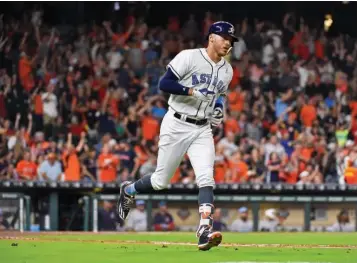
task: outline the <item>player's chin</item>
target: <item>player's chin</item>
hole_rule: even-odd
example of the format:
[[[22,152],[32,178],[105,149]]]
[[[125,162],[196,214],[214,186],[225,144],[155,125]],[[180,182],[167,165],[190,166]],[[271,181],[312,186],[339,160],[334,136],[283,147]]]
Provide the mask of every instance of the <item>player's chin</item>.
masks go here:
[[[228,54],[228,50],[225,49],[223,50],[219,53],[220,58],[221,57],[223,57],[227,55]]]

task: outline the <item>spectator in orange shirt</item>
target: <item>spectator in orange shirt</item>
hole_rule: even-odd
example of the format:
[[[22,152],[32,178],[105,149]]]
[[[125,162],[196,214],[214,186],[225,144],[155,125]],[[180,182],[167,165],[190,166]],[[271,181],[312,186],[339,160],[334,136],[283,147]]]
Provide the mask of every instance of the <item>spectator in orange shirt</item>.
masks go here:
[[[245,92],[241,90],[241,87],[239,86],[238,85],[235,89],[230,92],[229,91],[228,98],[227,96],[230,111],[232,115],[232,116],[236,117],[238,116],[240,112],[242,112],[244,108],[245,98]]]
[[[98,160],[98,165],[99,171],[98,182],[102,182],[104,183],[109,182],[113,182],[116,180],[117,176],[117,168],[119,164],[119,159],[110,152],[109,144],[105,144],[102,149],[102,153],[99,155]]]
[[[158,137],[160,127],[159,124],[158,120],[157,120],[149,113],[148,113],[143,116],[142,115],[141,121],[142,135],[145,140],[148,141],[154,140],[157,135]]]
[[[224,155],[224,149],[223,145],[218,145],[216,148],[216,155],[214,167],[214,177],[216,184],[225,183],[226,179],[228,176],[229,175],[228,170],[228,164],[226,159]]]
[[[314,103],[312,99],[310,99],[308,103],[303,106],[300,113],[300,119],[303,125],[308,128],[310,129],[311,128],[313,123],[317,118],[317,114],[316,109],[314,105]]]
[[[20,82],[23,88],[28,92],[30,92],[33,88],[35,85],[35,84],[32,73],[32,65],[34,62],[35,61],[30,61],[25,52],[23,52],[22,51],[21,56],[19,63],[19,74]]]
[[[103,25],[109,35],[111,36],[113,43],[115,43],[115,45],[119,47],[123,47],[126,43],[129,38],[133,32],[135,28],[135,20],[134,20],[129,27],[127,32],[121,34],[117,33],[114,33],[111,28],[111,23],[107,21],[105,21],[104,20]]]
[[[247,181],[248,171],[248,165],[242,160],[242,156],[240,152],[238,151],[233,154],[233,155],[229,160],[229,165],[231,176],[227,183],[243,183]]]
[[[226,115],[226,119],[223,125],[224,125],[224,133],[226,137],[229,133],[238,134],[239,134],[241,129],[236,118],[235,118],[231,115],[229,110],[227,110]]]
[[[68,139],[66,149],[63,154],[62,156],[62,160],[65,171],[64,170],[65,181],[80,181],[81,177],[81,167],[78,156],[78,153],[81,152],[83,147],[84,147],[86,134],[82,131],[80,141],[76,148],[74,147],[72,143],[72,135],[70,132],[68,135]]]
[[[32,160],[30,152],[25,152],[23,156],[23,160],[19,161],[16,167],[16,170],[21,180],[22,179],[28,180],[32,180],[36,179],[37,173],[37,164]]]

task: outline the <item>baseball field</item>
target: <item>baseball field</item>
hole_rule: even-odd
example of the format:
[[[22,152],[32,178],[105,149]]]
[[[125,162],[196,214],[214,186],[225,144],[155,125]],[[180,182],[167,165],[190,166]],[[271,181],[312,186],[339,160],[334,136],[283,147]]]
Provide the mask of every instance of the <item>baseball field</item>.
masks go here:
[[[231,233],[224,233],[223,243],[218,247],[206,252],[198,251],[194,233],[183,233],[179,232],[171,233],[109,233],[103,234],[64,232],[28,233],[0,232],[0,262],[7,263],[115,263],[123,262],[132,263],[154,262],[163,263],[177,263],[181,262],[190,263],[252,263],[261,262],[276,263],[280,262],[299,263],[323,262],[338,263],[357,263],[357,233],[346,234],[342,233],[251,233],[247,234]]]

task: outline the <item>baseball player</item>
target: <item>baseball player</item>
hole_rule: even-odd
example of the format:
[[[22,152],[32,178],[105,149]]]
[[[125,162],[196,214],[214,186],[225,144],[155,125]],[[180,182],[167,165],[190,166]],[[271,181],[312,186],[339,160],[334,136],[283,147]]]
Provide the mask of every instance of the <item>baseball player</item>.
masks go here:
[[[198,197],[200,220],[197,232],[199,250],[207,250],[220,244],[222,239],[222,234],[212,230],[212,215],[214,211],[214,199],[213,188],[215,184],[213,175],[215,154],[214,144],[211,126],[218,126],[223,120],[225,97],[233,75],[232,67],[224,58],[229,52],[233,44],[238,38],[234,35],[235,31],[234,27],[231,23],[220,21],[211,25],[207,38],[208,42],[207,48],[183,50],[167,65],[167,70],[159,84],[159,88],[163,91],[171,94],[169,100],[169,109],[164,118],[161,125],[157,166],[153,174],[145,176],[134,183],[129,182],[122,183],[118,203],[118,213],[121,221],[125,220],[133,203],[135,194],[140,193],[146,194],[167,188],[170,180],[185,154],[187,153],[194,170],[199,191]]]

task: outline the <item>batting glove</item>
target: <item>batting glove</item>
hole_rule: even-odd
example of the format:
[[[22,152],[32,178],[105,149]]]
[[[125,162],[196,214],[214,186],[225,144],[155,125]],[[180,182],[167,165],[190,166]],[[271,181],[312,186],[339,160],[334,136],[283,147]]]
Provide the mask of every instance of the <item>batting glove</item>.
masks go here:
[[[214,126],[218,126],[222,123],[223,119],[223,109],[220,107],[216,107],[214,110],[214,111],[211,118],[211,124]]]
[[[204,88],[199,90],[193,89],[192,93],[192,97],[193,96],[200,100],[205,102],[212,101],[213,97],[216,94],[212,91],[210,91],[206,88]]]

